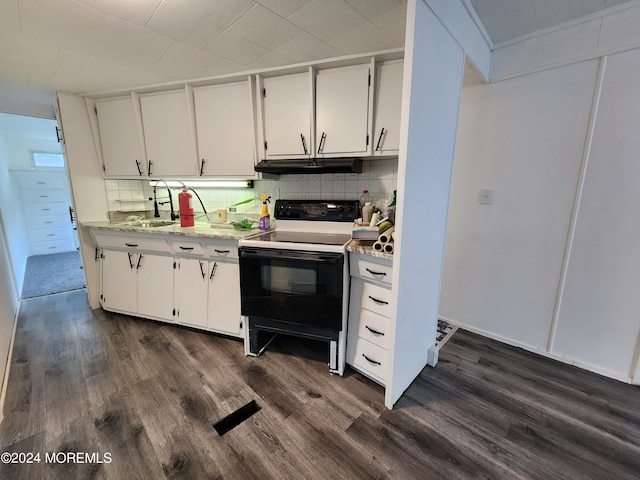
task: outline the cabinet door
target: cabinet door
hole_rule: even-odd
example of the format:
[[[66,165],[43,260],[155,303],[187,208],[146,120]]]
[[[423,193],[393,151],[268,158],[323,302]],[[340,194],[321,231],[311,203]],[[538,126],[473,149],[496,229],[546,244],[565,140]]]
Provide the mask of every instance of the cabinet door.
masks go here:
[[[402,94],[402,85],[403,63],[400,61],[392,63],[386,63],[376,67],[376,95],[374,119],[374,131],[373,142],[374,155],[396,154],[399,149],[399,136]]]
[[[369,129],[368,125],[369,113],[369,65],[362,66],[323,70],[319,71],[316,78],[316,142],[318,155],[340,154],[345,155],[362,155],[368,153]]]
[[[193,259],[177,259],[174,280],[174,303],[176,311],[176,319],[178,322],[205,328],[207,327],[207,300],[209,283],[208,278],[209,262],[203,260]]]
[[[113,310],[122,312],[137,313],[137,276],[135,267],[137,263],[137,254],[127,252],[103,250],[102,259],[102,292],[101,299],[103,307],[107,310]]]
[[[146,169],[142,139],[140,139],[134,106],[132,97],[118,99],[98,101],[96,107],[100,138],[102,149],[105,176],[125,176],[132,177],[146,175]]]
[[[187,95],[185,90],[140,95],[144,135],[147,157],[147,172],[150,177],[177,176],[193,176],[196,172],[196,154],[189,112]]]
[[[248,80],[236,83],[194,88],[194,94],[197,140],[200,165],[199,175],[228,176],[254,176],[255,152],[255,143],[253,109],[250,84]]]
[[[173,257],[143,254],[139,254],[136,266],[138,277],[138,309],[137,313],[142,316],[165,320],[169,321],[173,321]]]
[[[234,263],[210,262],[209,283],[208,318],[208,325],[210,329],[226,333],[232,335],[239,336],[241,316],[240,309],[240,289],[239,266]]]
[[[309,156],[313,147],[311,143],[311,120],[312,86],[310,73],[303,73],[267,78],[263,78],[263,126],[266,158],[276,157]]]

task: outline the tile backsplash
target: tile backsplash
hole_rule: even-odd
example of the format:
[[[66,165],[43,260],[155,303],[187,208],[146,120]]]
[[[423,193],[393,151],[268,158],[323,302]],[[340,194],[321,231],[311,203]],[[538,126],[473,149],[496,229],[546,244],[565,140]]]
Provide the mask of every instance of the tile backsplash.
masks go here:
[[[201,198],[208,212],[212,212],[248,198],[271,194],[273,200],[280,198],[299,199],[359,199],[363,190],[367,189],[374,202],[379,202],[381,207],[392,198],[393,192],[397,187],[397,159],[377,159],[363,161],[363,172],[359,174],[317,174],[281,175],[278,180],[255,180],[253,189],[225,189],[200,187],[195,189]],[[153,211],[153,189],[147,180],[114,180],[110,179],[105,182],[109,210],[113,212]],[[237,207],[239,214],[259,213],[262,204],[258,200]],[[164,187],[157,187],[158,202],[168,202],[168,196]],[[174,208],[178,208],[177,198],[180,188],[172,188]],[[169,204],[158,205],[162,216],[168,216]],[[195,195],[192,202],[196,213],[202,210]]]

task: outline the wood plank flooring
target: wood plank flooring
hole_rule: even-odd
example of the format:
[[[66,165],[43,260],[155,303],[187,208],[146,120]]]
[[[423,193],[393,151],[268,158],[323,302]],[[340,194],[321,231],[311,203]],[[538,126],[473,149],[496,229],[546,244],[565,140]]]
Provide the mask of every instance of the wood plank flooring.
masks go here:
[[[390,412],[383,407],[384,389],[349,368],[344,378],[328,374],[325,345],[289,337],[278,338],[260,358],[245,357],[241,341],[172,326],[89,309],[83,290],[24,301],[20,313],[5,408],[5,419],[0,428],[0,452],[41,452],[41,463],[24,465],[0,464],[0,479],[378,479],[640,479],[640,388],[602,377],[459,330],[441,351],[437,368],[427,367]],[[256,400],[261,410],[220,438],[211,425],[251,400]],[[111,463],[45,463],[45,452],[84,452],[111,455]]]

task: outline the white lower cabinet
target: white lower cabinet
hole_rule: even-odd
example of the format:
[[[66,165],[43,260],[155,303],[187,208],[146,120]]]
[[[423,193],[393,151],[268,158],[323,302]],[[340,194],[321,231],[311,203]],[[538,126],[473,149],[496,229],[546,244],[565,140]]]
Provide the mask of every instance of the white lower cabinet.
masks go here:
[[[226,240],[186,240],[182,237],[174,238],[124,235],[102,230],[92,231],[92,236],[102,251],[102,286],[101,303],[104,309],[169,322],[173,322],[241,338],[240,290],[239,269],[237,257],[237,242]]]
[[[237,263],[180,258],[176,260],[174,295],[174,302],[177,322],[234,336],[240,336],[240,327],[241,317],[240,312],[239,267]]]
[[[105,309],[166,321],[173,321],[173,261],[171,257],[126,251],[102,250],[102,304]]]
[[[391,284],[392,262],[388,260],[375,257],[367,257],[361,254],[350,254],[351,288],[350,297],[346,361],[355,369],[384,386],[389,381],[389,360],[390,356],[392,317]]]

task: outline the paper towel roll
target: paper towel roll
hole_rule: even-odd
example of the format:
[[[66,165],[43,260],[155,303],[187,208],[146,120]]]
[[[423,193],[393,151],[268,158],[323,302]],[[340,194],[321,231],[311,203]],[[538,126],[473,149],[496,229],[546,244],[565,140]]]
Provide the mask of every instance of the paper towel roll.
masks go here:
[[[392,238],[392,234],[394,231],[395,227],[392,226],[379,235],[378,241],[382,243],[388,243]]]
[[[390,242],[383,244],[383,251],[390,254],[393,253],[394,248],[394,244],[393,242]]]
[[[379,251],[383,251],[384,248],[383,243],[379,242],[381,241],[375,241],[373,245],[374,250]]]

